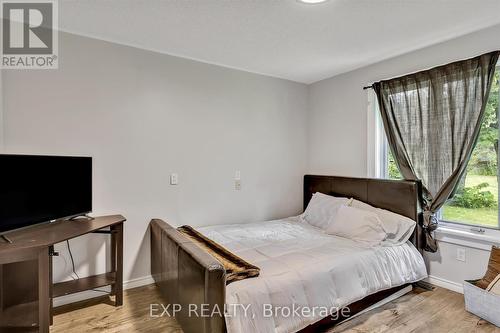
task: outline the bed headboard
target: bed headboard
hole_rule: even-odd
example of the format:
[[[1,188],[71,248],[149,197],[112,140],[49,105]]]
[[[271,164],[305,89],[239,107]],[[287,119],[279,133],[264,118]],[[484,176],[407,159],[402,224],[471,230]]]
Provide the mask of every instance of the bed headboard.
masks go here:
[[[319,192],[330,195],[355,198],[376,207],[392,211],[410,218],[418,222],[414,234],[410,239],[417,249],[422,251],[423,247],[423,233],[421,227],[422,213],[420,204],[421,192],[421,181],[416,181],[358,178],[331,176],[309,175],[304,175],[304,210],[315,192]]]

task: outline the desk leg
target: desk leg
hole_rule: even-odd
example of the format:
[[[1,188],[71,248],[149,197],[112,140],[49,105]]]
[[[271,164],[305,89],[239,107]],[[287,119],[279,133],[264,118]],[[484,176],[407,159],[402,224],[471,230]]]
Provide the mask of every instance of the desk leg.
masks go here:
[[[4,264],[0,264],[0,318],[2,315],[4,307],[3,304],[4,303],[3,299],[5,290],[3,280],[3,270]]]
[[[38,293],[39,321],[38,319],[39,327],[39,333],[49,333],[50,317],[50,297],[49,293],[51,280],[49,281],[50,274],[49,269],[49,264],[50,262],[49,257],[48,248],[42,248],[38,255],[38,273],[39,277],[38,282]]]
[[[111,262],[116,273],[116,280],[114,286],[112,286],[113,293],[115,294],[115,305],[119,306],[123,305],[123,223],[120,223],[111,227],[113,233],[112,242],[112,258],[114,258],[115,263]]]
[[[49,307],[50,325],[53,325],[53,315],[54,317],[53,310],[53,300],[52,296],[53,282],[53,258],[50,254],[49,256],[49,302],[50,302]],[[53,251],[53,245],[51,250]]]
[[[116,230],[112,226],[111,229],[111,247],[110,245],[111,253],[111,271],[117,272],[117,267],[116,262],[117,262],[116,258],[117,252],[117,234]],[[110,295],[112,295],[112,296],[116,295],[116,281],[115,283],[111,285],[111,291]]]

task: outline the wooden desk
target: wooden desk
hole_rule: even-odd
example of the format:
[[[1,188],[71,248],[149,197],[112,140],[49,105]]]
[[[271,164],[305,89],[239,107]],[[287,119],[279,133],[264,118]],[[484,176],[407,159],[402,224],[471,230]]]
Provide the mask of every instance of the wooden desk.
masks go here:
[[[123,223],[127,220],[119,214],[109,216],[97,217],[92,220],[84,219],[68,220],[36,225],[32,227],[7,234],[13,244],[0,243],[0,333],[7,332],[33,332],[48,333],[52,318],[52,298],[105,286],[111,285],[111,294],[115,296],[115,306],[123,305]],[[111,234],[111,263],[112,271],[107,273],[54,284],[52,282],[52,261],[48,251],[53,245],[82,235],[95,232]]]

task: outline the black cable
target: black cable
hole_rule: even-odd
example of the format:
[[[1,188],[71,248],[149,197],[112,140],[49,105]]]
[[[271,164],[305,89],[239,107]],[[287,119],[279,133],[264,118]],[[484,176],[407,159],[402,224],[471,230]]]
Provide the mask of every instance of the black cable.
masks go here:
[[[79,280],[80,278],[76,272],[75,267],[74,259],[72,253],[69,242],[69,240],[66,240],[68,251],[70,255],[72,266],[72,270],[75,275]],[[92,289],[92,291],[105,293],[107,294],[111,293],[109,292],[104,290],[96,289]]]
[[[68,251],[70,255],[72,266],[72,270],[75,275],[78,278],[76,279],[80,279],[80,278],[76,272],[75,268],[75,264],[71,249],[70,247],[69,240],[66,240]]]

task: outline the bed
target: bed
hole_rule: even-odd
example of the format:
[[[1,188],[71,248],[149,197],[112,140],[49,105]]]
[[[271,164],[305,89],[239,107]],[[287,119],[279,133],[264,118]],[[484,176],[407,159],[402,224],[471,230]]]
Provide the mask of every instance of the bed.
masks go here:
[[[178,311],[175,315],[185,332],[309,332],[313,332],[332,325],[367,308],[426,276],[425,266],[421,255],[422,241],[419,200],[421,187],[419,182],[308,175],[304,176],[304,209],[315,192],[342,197],[352,197],[374,206],[392,211],[410,218],[418,223],[409,243],[394,247],[368,247],[347,239],[329,235],[303,221],[300,217],[246,224],[222,225],[197,228],[200,232],[242,258],[261,268],[260,277],[242,280],[226,285],[224,267],[208,253],[204,251],[166,222],[156,219],[151,222],[151,248],[152,274],[167,304],[178,304]],[[226,310],[226,319],[213,309]],[[323,309],[337,310],[328,315]],[[212,310],[203,312],[202,307]],[[310,309],[304,315],[303,309]],[[242,303],[246,308],[237,306]],[[289,314],[290,310],[297,313]]]

